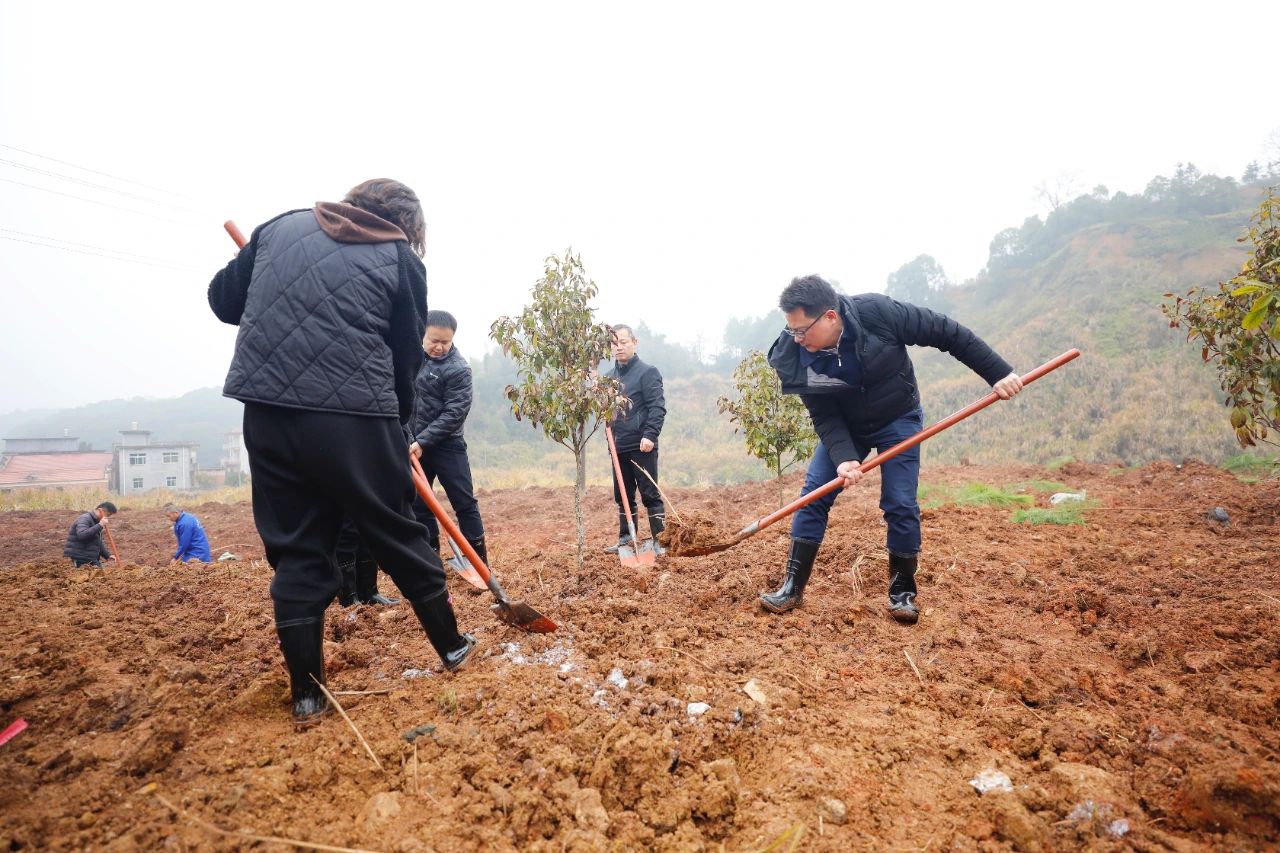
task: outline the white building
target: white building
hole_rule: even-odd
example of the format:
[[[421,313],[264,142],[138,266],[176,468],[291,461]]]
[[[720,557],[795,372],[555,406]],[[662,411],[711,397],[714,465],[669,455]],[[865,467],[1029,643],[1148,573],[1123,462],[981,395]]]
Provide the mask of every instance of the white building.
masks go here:
[[[222,447],[222,467],[225,473],[225,481],[230,484],[237,484],[242,483],[244,478],[250,476],[249,458],[242,431],[237,429],[224,433],[224,441]]]
[[[121,430],[122,442],[113,445],[113,488],[122,496],[144,492],[158,487],[176,490],[193,490],[196,486],[197,444],[190,442],[151,442],[151,431],[138,429],[135,421],[130,430]]]

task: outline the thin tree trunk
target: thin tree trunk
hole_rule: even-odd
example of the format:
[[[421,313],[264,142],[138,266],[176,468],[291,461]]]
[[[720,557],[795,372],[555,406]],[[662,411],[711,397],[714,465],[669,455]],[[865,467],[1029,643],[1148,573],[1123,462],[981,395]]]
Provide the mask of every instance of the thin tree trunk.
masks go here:
[[[784,504],[784,489],[783,476],[781,464],[781,453],[778,453],[775,458],[776,459],[774,467],[776,475],[778,490],[778,505],[780,509]]]
[[[586,451],[584,442],[575,449],[576,465],[575,498],[575,516],[577,532],[577,570],[580,575],[583,570],[585,547],[585,524],[583,506],[585,500],[586,480]]]

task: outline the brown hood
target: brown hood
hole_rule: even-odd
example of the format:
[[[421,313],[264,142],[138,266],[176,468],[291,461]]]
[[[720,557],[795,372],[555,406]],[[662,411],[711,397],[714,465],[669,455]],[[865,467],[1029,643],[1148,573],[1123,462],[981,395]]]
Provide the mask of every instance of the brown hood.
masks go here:
[[[346,203],[318,202],[313,211],[320,228],[332,239],[341,243],[381,243],[399,240],[407,241],[407,237],[402,230],[389,222],[370,212]]]

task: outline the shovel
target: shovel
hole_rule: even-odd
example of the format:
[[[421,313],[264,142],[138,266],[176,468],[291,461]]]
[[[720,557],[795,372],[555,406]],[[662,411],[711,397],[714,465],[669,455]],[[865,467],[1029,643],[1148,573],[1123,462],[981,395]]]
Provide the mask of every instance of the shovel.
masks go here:
[[[617,552],[621,565],[629,567],[653,566],[656,558],[652,538],[639,545],[634,519],[633,520],[617,453],[616,446],[610,426],[606,422],[605,431],[616,478],[618,490],[626,517],[631,541],[629,545],[619,545]]]
[[[411,474],[416,490],[451,540],[454,547],[460,550],[498,602],[490,607],[501,622],[534,633],[552,633],[558,628],[557,624],[522,601],[510,602],[497,579],[446,513],[430,487],[419,462],[415,457],[410,456],[412,468]]]
[[[819,488],[768,515],[758,519],[745,527],[726,542],[694,547],[682,551],[682,555],[701,556],[726,550],[755,534],[779,520],[792,514],[801,508],[843,487],[843,479],[838,477]],[[858,469],[865,473],[994,403],[1000,399],[994,391],[984,397],[861,464]],[[1080,355],[1080,350],[1073,348],[1029,372],[1021,378],[1024,387]]]

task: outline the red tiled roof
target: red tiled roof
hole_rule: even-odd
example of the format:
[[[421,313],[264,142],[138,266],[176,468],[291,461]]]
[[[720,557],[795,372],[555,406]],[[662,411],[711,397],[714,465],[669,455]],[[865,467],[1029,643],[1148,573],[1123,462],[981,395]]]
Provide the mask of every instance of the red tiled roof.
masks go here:
[[[112,459],[112,454],[104,452],[67,452],[54,453],[18,454],[4,457],[0,466],[0,488],[31,487],[41,487],[65,485],[106,485],[107,469]]]

